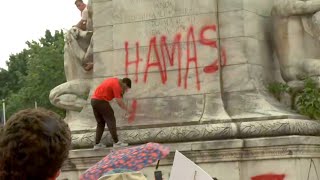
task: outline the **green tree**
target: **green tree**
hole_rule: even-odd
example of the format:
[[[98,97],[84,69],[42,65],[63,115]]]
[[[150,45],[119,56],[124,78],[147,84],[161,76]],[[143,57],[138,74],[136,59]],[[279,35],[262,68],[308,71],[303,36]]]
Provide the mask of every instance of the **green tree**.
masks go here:
[[[319,89],[315,80],[311,78],[307,78],[305,81],[305,86],[303,90],[298,94],[297,99],[297,108],[300,113],[308,116],[313,119],[315,119],[320,120],[320,87]]]
[[[9,89],[8,88],[8,76],[9,78],[8,71],[6,70],[1,68],[0,71],[0,86],[1,84],[0,91],[0,99],[5,99],[3,98],[7,97]]]
[[[23,83],[23,77],[26,76],[27,72],[27,60],[29,56],[29,51],[25,49],[21,52],[16,54],[11,54],[7,63],[6,61],[7,67],[8,65],[8,70],[2,69],[0,69],[0,82],[1,86],[0,93],[0,97],[1,99],[5,98],[11,93],[15,93],[22,87]]]
[[[39,107],[50,109],[58,113],[63,115],[64,111],[54,107],[48,99],[50,90],[59,85],[65,82],[65,78],[63,66],[64,35],[63,31],[56,31],[52,34],[48,29],[43,37],[36,41],[26,42],[28,48],[23,50],[22,52],[15,55],[10,56],[8,64],[8,71],[0,71],[0,83],[3,79],[7,79],[9,82],[4,90],[1,86],[1,92],[4,91],[3,95],[6,95],[7,111],[8,116],[19,110],[27,108],[33,108],[36,100]],[[22,66],[18,66],[20,62]],[[2,74],[3,72],[4,76],[1,78]]]
[[[285,94],[283,93],[287,93],[291,96],[292,106],[291,104],[292,109],[296,109],[298,113],[308,116],[313,119],[320,120],[320,89],[316,81],[310,77],[307,77],[304,81],[304,87],[300,90],[293,91],[287,84],[277,82],[269,84],[268,88],[271,93],[280,101],[281,95]]]

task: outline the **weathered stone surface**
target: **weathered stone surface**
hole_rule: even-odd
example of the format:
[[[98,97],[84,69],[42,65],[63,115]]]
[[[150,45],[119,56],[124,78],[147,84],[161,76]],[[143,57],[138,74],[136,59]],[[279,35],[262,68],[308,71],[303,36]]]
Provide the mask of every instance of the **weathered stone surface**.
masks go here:
[[[115,102],[110,102],[116,115],[119,138],[132,144],[139,144],[152,141],[170,143],[171,151],[179,150],[194,162],[198,164],[214,177],[230,180],[247,180],[266,173],[283,174],[290,180],[300,180],[305,179],[316,180],[320,161],[319,141],[320,131],[320,123],[295,114],[282,105],[266,91],[266,85],[276,79],[281,79],[278,67],[294,67],[302,59],[309,59],[300,63],[307,72],[319,73],[319,68],[314,60],[319,55],[318,26],[305,26],[309,24],[317,25],[320,13],[313,15],[305,21],[300,15],[292,17],[282,13],[294,6],[281,7],[277,15],[291,22],[287,24],[275,24],[283,38],[289,37],[290,52],[296,53],[287,57],[297,57],[293,60],[280,58],[280,66],[275,62],[270,41],[271,25],[270,11],[273,3],[271,0],[152,0],[93,0],[94,18],[94,60],[95,64],[88,88],[91,93],[81,101],[83,108],[80,112],[69,110],[67,120],[73,132],[73,142],[74,148],[92,147],[94,141],[96,124],[90,104],[90,96],[99,83],[105,78],[114,76],[122,78],[127,74],[133,81],[132,89],[125,96],[125,103],[130,106],[135,99],[137,103],[135,121],[129,125],[127,113],[119,108]],[[104,150],[78,150],[70,152],[70,158],[63,168],[63,177],[78,178],[78,174],[110,152],[109,148]],[[175,36],[181,34],[181,69],[177,64],[177,50],[174,59],[174,65],[170,66],[169,55],[163,56],[161,49],[161,38],[165,38],[171,56]],[[173,158],[172,152],[167,159],[161,160],[163,174],[168,178]],[[280,52],[285,53],[287,49],[286,42],[276,34]],[[113,142],[106,127],[102,142],[110,146]],[[154,166],[144,170],[150,180],[153,176]],[[198,77],[195,70],[194,48],[196,48]],[[137,58],[136,42],[138,43],[139,65],[133,63]],[[290,71],[288,76],[298,78],[297,73]],[[159,59],[162,70],[153,64]],[[149,70],[147,61],[149,48],[150,52]],[[70,93],[78,92],[77,88],[72,88]],[[179,84],[179,70],[181,70],[181,84]],[[186,66],[189,54],[190,66]],[[290,28],[286,31],[285,27],[289,24]],[[126,65],[126,59],[132,64]],[[159,54],[158,59],[155,52]]]
[[[252,0],[220,0],[218,1],[219,5],[219,12],[230,11],[244,10],[255,13],[262,16],[270,16],[270,12],[273,4],[273,1],[267,0],[258,0],[260,1]]]
[[[251,118],[266,117],[279,116],[291,114],[293,115],[294,113],[282,107],[282,108],[273,104],[271,101],[275,101],[274,98],[269,95],[265,94],[261,94],[259,91],[255,90],[256,91],[246,91],[248,92],[241,91],[235,92],[225,93],[224,97],[226,102],[225,104],[226,110],[232,119]]]
[[[190,42],[188,47],[187,43],[180,43],[181,48],[178,48],[179,45],[167,44],[168,50],[167,52],[166,46],[160,44],[160,38],[158,38],[156,46],[148,47],[140,47],[138,52],[140,60],[137,66],[138,68],[136,70],[136,63],[132,63],[137,60],[137,49],[136,47],[128,49],[128,51],[121,49],[115,50],[112,52],[105,52],[95,53],[95,59],[101,66],[106,67],[106,69],[101,71],[97,70],[95,71],[95,75],[102,76],[109,76],[121,74],[125,74],[127,69],[128,74],[133,74],[137,72],[142,73],[146,72],[147,65],[158,62],[161,64],[161,69],[164,71],[178,70],[180,69],[183,76],[189,62],[189,68],[195,67],[195,62],[190,58],[197,57],[197,67],[202,68],[201,72],[205,67],[210,65],[216,61],[218,61],[218,50],[219,49],[204,45],[199,42]],[[159,66],[153,66],[148,68],[148,72],[155,72],[159,71]],[[180,68],[179,65],[179,50],[181,54],[180,61]],[[128,62],[132,62],[131,64],[127,65]],[[123,48],[126,46],[123,42]],[[171,56],[174,51],[174,57]],[[190,57],[188,62],[188,53]],[[113,52],[113,56],[109,55]],[[171,58],[173,62],[171,66]],[[107,68],[112,67],[112,69]],[[194,49],[194,45],[196,46]]]
[[[223,70],[222,76],[225,81],[224,80],[223,88],[225,92],[244,91],[252,90],[261,89],[266,89],[266,82],[270,81],[270,80],[273,76],[267,73],[270,71],[270,67],[265,67],[258,65],[242,64],[238,64],[240,65],[232,65],[224,67]],[[244,93],[240,93],[239,95],[244,94],[246,93],[244,92]]]
[[[125,111],[121,110],[116,104],[115,102],[111,102],[111,106],[114,108],[118,129],[124,129],[136,127],[150,128],[156,126],[168,126],[180,124],[196,123],[200,121],[205,122],[211,121],[215,123],[222,122],[230,122],[230,119],[227,114],[221,106],[214,106],[215,103],[220,104],[222,103],[220,93],[216,94],[197,95],[187,96],[179,96],[156,98],[137,99],[137,106],[135,120],[133,123],[128,123]],[[89,101],[87,104],[82,112],[77,116],[73,118],[78,120],[76,121],[68,121],[73,131],[78,131],[85,127],[88,127],[85,129],[94,129],[96,125],[90,105]],[[129,99],[129,106],[132,101]]]
[[[194,121],[199,122],[203,113],[204,109],[203,109],[205,101],[203,95],[192,95],[188,96],[181,96],[161,98],[145,99],[137,99],[137,106],[135,120],[131,125],[146,125],[150,127],[153,125],[161,124],[165,124],[180,123],[185,122],[185,123]],[[121,125],[128,125],[128,123],[124,124],[118,124]]]
[[[216,12],[216,0],[203,0],[199,1],[189,0],[156,0],[152,1],[148,0],[133,0],[129,1],[125,0],[118,0],[113,2],[114,12],[113,16],[115,25],[116,24],[139,21],[144,21],[152,19],[156,19],[173,17],[180,16],[202,14]]]
[[[211,122],[209,121],[216,123],[220,122],[222,123],[226,122],[231,121],[231,119],[224,107],[224,104],[221,95],[221,93],[217,93],[213,94],[205,94],[204,97],[205,104],[204,105],[204,110],[201,118],[201,122]]]
[[[269,29],[267,25],[269,21],[269,19],[265,17],[260,16],[254,13],[247,11],[240,10],[238,11],[232,11],[219,13],[220,36],[220,38],[224,38],[241,37],[245,36],[248,37],[252,37],[260,40],[264,40],[268,37],[266,37],[266,33]]]
[[[226,65],[244,64],[244,63],[248,64],[252,64],[259,65],[266,67],[270,67],[271,66],[270,61],[272,59],[271,52],[270,44],[269,42],[264,40],[260,40],[250,37],[237,37],[235,38],[231,38],[221,39],[221,44],[222,48],[224,48],[226,52],[226,61],[227,61]]]
[[[108,2],[113,0],[92,0],[93,3]]]
[[[189,16],[173,17],[162,19],[121,24],[115,24],[114,27],[114,45],[114,49],[121,49],[125,47],[123,45],[126,41],[129,42],[129,48],[135,47],[135,42],[139,42],[140,46],[148,46],[151,38],[155,36],[159,37],[163,36],[167,36],[167,42],[170,43],[173,41],[174,37],[177,33],[180,33],[182,38],[182,42],[187,42],[187,34],[191,27],[193,27],[194,35],[194,40],[197,41],[200,39],[200,31],[202,27],[216,25],[216,14],[212,13],[207,14],[191,15]],[[208,33],[206,39],[212,39],[217,37],[216,33]],[[192,32],[189,37],[192,42]],[[129,29],[133,30],[135,31],[127,31]]]
[[[319,137],[307,136],[290,136],[290,138],[287,137],[287,136],[283,136],[281,137],[263,138],[263,140],[259,141],[258,141],[255,139],[246,139],[245,142],[246,142],[245,145],[247,147],[266,147],[286,145],[319,145]]]
[[[113,73],[114,69],[115,69],[118,67],[120,67],[115,63],[114,52],[112,51],[106,51],[102,53],[95,53],[94,55],[95,63],[100,65],[98,66],[94,66],[94,78],[108,77],[107,76],[108,73],[110,77],[111,76],[115,74],[121,74],[119,73]]]
[[[262,0],[258,1],[254,0],[245,0],[241,2],[243,2],[243,6],[245,10],[258,14],[264,16],[270,16],[271,8],[272,10],[273,1],[267,0]],[[224,0],[219,0],[222,1]],[[235,1],[237,0],[232,0]]]
[[[285,120],[275,120],[255,122],[245,122],[241,123],[240,127],[241,137],[256,137],[262,134],[265,136],[272,136],[291,135],[295,134],[314,135],[319,136],[320,134],[320,124],[319,122],[304,120],[296,120],[289,119]]]
[[[102,27],[94,28],[94,30],[95,32],[93,36],[94,46],[93,50],[95,53],[98,52],[112,50],[113,48],[113,26],[104,26],[106,27]]]
[[[248,67],[248,65],[244,64],[241,64],[237,65],[233,65],[224,67],[222,71],[222,75],[224,80],[223,88],[225,92],[240,91],[252,90],[255,88],[254,85],[249,76]]]
[[[294,180],[302,180],[309,176],[311,180],[317,180],[317,174],[320,170],[320,153],[319,149],[320,145],[319,137],[301,136],[285,136],[283,137],[255,138],[247,139],[222,140],[184,143],[165,144],[171,148],[171,152],[167,158],[160,161],[160,169],[165,177],[169,177],[175,150],[179,151],[197,164],[213,177],[220,179],[236,180],[243,179],[249,179],[258,175],[264,175],[269,173],[276,174],[285,174],[286,177]],[[63,166],[63,172],[60,178],[77,179],[80,173],[102,158],[105,154],[109,153],[111,148],[96,151],[91,150],[75,150],[70,152],[69,159]],[[153,177],[154,165],[141,170],[149,177]],[[225,173],[227,168],[228,173]]]
[[[291,119],[282,114],[277,116],[270,116],[268,120],[265,116],[257,116],[245,119],[244,118],[234,119],[233,123],[225,121],[224,124],[220,121],[204,124],[196,122],[178,123],[172,123],[170,127],[163,125],[164,127],[158,127],[162,126],[157,124],[158,128],[151,128],[147,126],[136,125],[134,129],[128,126],[119,127],[119,132],[118,130],[119,137],[130,144],[140,144],[150,142],[181,142],[205,140],[226,139],[243,138],[266,137],[277,136],[294,135],[299,134],[301,135],[320,136],[320,123],[311,120],[295,119]],[[73,138],[73,145],[76,147],[91,147],[92,145],[95,134],[95,130],[93,129],[84,133],[81,131],[74,131]],[[105,133],[101,142],[111,145],[112,141],[109,133]],[[179,125],[184,124],[184,127]]]
[[[92,0],[94,1],[93,5],[94,17],[93,15],[94,27],[99,27],[111,25],[113,24],[113,9],[114,11],[113,5],[113,1],[103,1],[97,2],[97,0]]]
[[[222,1],[208,0],[195,1],[187,0],[141,0],[125,1],[93,0],[94,20],[94,64],[93,74],[87,80],[91,82],[86,88],[90,90],[89,96],[80,101],[83,106],[79,113],[73,109],[69,111],[67,120],[73,131],[73,142],[76,147],[91,147],[93,142],[96,124],[90,103],[90,96],[99,83],[107,77],[130,77],[133,81],[132,89],[125,96],[125,103],[130,106],[135,99],[137,103],[136,118],[132,124],[128,124],[128,114],[122,110],[114,102],[110,103],[114,109],[120,137],[132,144],[144,143],[150,141],[169,142],[190,141],[214,139],[252,137],[297,134],[318,135],[318,130],[308,126],[319,127],[314,121],[302,121],[292,112],[286,109],[266,92],[266,85],[276,77],[272,74],[277,71],[272,55],[270,41],[270,15],[271,1],[263,0],[259,1],[249,0],[226,0]],[[181,35],[181,66],[178,65],[178,51],[177,47],[174,56],[172,46],[179,41],[174,38]],[[106,131],[103,141],[111,145],[110,134]],[[134,61],[136,60],[139,53],[137,67]],[[174,64],[170,65],[170,57]],[[302,129],[295,128],[300,125]],[[266,126],[271,128],[262,129]]]
[[[228,123],[212,124],[207,124],[199,125],[199,122],[194,125],[184,126],[175,126],[160,128],[150,128],[135,130],[125,130],[131,127],[125,127],[119,128],[118,134],[120,139],[132,144],[139,144],[149,142],[182,142],[202,140],[215,139],[222,139],[226,138],[235,137],[236,129],[236,125]],[[76,147],[91,147],[95,136],[95,131],[93,130],[84,134],[81,131],[77,132],[75,131],[73,135],[73,145]],[[112,144],[112,141],[109,133],[105,133],[102,139],[102,142],[109,145]]]
[[[136,83],[133,84],[134,88],[130,91],[130,97],[161,97],[168,96],[187,95],[209,93],[215,93],[220,92],[219,74],[209,75],[203,72],[201,68],[195,69],[193,68],[188,70],[188,76],[186,76],[186,70],[182,71],[181,80],[181,86],[179,86],[179,71],[176,70],[167,72],[168,80],[163,84],[159,72],[152,72],[148,74],[146,82],[143,82],[141,77],[144,77],[144,74],[139,74],[141,79]],[[128,76],[133,79],[136,77],[133,75]],[[196,72],[198,72],[198,76],[196,76]],[[212,86],[207,86],[208,83]]]
[[[313,2],[309,1],[301,1],[303,2],[292,0],[291,1],[285,0],[277,0],[274,5],[272,11],[273,19],[272,17],[273,29],[272,34],[275,52],[280,64],[281,73],[284,80],[289,83],[292,81],[300,81],[307,77],[320,77],[320,52],[319,54],[320,43],[319,39],[320,35],[319,27],[320,3],[317,1]]]
[[[218,3],[218,11],[221,12],[232,11],[236,11],[243,10],[243,5],[244,1],[238,0],[239,1],[235,0],[219,0]]]
[[[127,97],[131,98],[160,97],[170,96],[185,95],[199,94],[208,93],[213,93],[220,92],[219,74],[207,74],[203,72],[203,68],[194,69],[193,67],[188,70],[188,75],[186,75],[187,70],[181,70],[181,83],[179,87],[179,70],[167,71],[167,80],[163,83],[161,74],[158,72],[149,72],[148,74],[142,73],[137,74],[138,78],[138,82],[132,82],[132,88],[127,92]],[[99,85],[97,84],[105,78],[97,78],[93,81],[97,81],[93,84]],[[129,74],[129,78],[135,80],[136,76],[135,74]],[[125,76],[120,74],[116,77],[123,77]],[[146,81],[143,80],[146,75]],[[211,86],[207,86],[206,84],[211,84]],[[198,72],[198,76],[196,76],[196,72]]]
[[[255,39],[253,39],[245,37],[238,37],[234,38],[229,38],[221,39],[221,47],[225,49],[226,53],[226,65],[232,65],[248,63],[249,59],[248,58],[248,53],[250,53],[254,54],[253,57],[256,54],[258,54],[256,50],[257,50],[257,47],[248,46],[249,41],[255,41]],[[256,60],[258,61],[261,59],[260,58]]]
[[[167,124],[179,124],[183,123],[186,124],[194,122],[206,121],[223,122],[227,122],[231,120],[221,106],[217,106],[211,105],[215,102],[218,104],[222,102],[220,94],[207,94],[205,95],[199,95],[181,96],[161,98],[145,99],[138,99],[137,102],[138,106],[136,110],[136,114],[135,121],[131,125],[154,127],[154,125]],[[128,126],[127,122],[124,124],[119,124],[119,126]]]
[[[243,165],[244,166],[243,171],[243,178],[246,179],[260,175],[264,175],[268,177],[266,172],[265,172],[267,168],[269,173],[270,172],[274,172],[274,174],[278,174],[279,177],[282,177],[286,179],[299,180],[306,179],[315,180],[319,179],[318,172],[319,174],[320,169],[318,165],[319,163],[319,158],[304,158],[300,159],[296,159],[280,160],[282,161],[277,160],[263,161],[257,162],[259,161],[254,161],[244,162]],[[256,169],[254,171],[250,171],[250,169],[254,169],[252,168]]]

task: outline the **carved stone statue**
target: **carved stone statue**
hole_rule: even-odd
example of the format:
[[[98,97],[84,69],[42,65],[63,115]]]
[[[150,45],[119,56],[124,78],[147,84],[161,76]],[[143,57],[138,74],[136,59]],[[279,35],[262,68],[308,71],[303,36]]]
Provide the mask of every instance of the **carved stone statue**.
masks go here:
[[[86,78],[90,77],[92,73],[90,68],[90,70],[86,68],[87,64],[91,60],[89,60],[87,51],[90,51],[90,44],[92,35],[92,31],[83,31],[77,28],[77,27],[73,27],[66,33],[65,40],[65,46],[64,51],[65,49],[64,57],[65,61],[64,62],[65,70],[67,81],[68,81],[81,78]]]
[[[320,0],[276,0],[272,9],[273,25],[273,40],[276,53],[280,66],[281,74],[283,78],[288,84],[289,86],[300,82],[307,77],[320,77],[320,4]]]
[[[92,10],[91,5],[89,0],[88,8],[89,12],[89,18],[87,24],[87,31],[84,31],[76,27],[72,27],[65,35],[64,60],[64,66],[67,82],[58,86],[51,91],[49,97],[51,103],[56,106],[63,109],[67,109],[67,115],[66,119],[72,119],[71,117],[71,111],[77,112],[81,111],[86,103],[88,94],[90,90],[92,78],[93,62],[93,46],[92,37],[93,33],[92,22]]]
[[[73,28],[66,34],[65,59],[65,69],[68,82],[57,87],[51,91],[50,100],[56,106],[67,110],[66,120],[71,128],[74,147],[79,148],[93,147],[96,124],[88,96],[98,83],[110,76],[122,77],[127,76],[135,80],[133,88],[127,95],[126,102],[137,110],[130,125],[126,114],[120,109],[114,109],[120,138],[130,144],[139,144],[152,141],[161,142],[174,142],[257,137],[292,135],[319,135],[319,123],[307,120],[286,108],[267,93],[263,84],[272,80],[272,63],[268,37],[270,32],[261,30],[268,29],[272,4],[271,0],[263,0],[268,6],[249,3],[266,15],[265,19],[261,18],[261,14],[250,13],[258,10],[243,12],[243,16],[252,15],[257,21],[247,23],[245,18],[239,23],[239,11],[232,12],[232,16],[218,16],[211,12],[213,5],[207,9],[207,2],[188,0],[187,4],[177,1],[176,8],[169,5],[169,10],[178,8],[176,14],[152,14],[155,8],[162,9],[168,4],[158,1],[140,1],[147,8],[136,11],[137,3],[123,0],[99,2],[94,8],[94,25],[100,29],[92,34],[92,26],[85,31]],[[317,11],[320,7],[320,3],[310,6],[310,1],[292,1],[278,0],[273,8],[275,49],[280,62],[283,78],[288,82],[300,82],[306,76],[319,76],[320,53],[317,51],[320,46],[318,38],[313,38],[320,35],[317,24],[318,16]],[[200,16],[185,10],[186,5],[193,7],[197,5],[210,13]],[[88,71],[85,67],[90,62],[92,46],[91,35],[95,49],[95,69]],[[218,68],[214,74],[201,69],[215,61]],[[233,25],[241,25],[247,29],[252,28],[249,33],[236,30]],[[102,141],[110,146],[113,140],[107,132]],[[220,37],[217,24],[210,21],[221,17]],[[219,44],[211,38],[223,39],[223,43]],[[219,55],[218,46],[226,51]],[[183,77],[184,87],[178,85]],[[90,21],[92,16],[88,7]],[[184,12],[186,16],[177,16]],[[169,71],[164,76],[165,68]],[[224,42],[225,37],[229,40]]]

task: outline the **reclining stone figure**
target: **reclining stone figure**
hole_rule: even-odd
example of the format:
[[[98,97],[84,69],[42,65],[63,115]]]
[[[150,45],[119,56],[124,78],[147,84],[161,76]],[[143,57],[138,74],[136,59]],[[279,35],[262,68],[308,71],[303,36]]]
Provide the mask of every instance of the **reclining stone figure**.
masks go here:
[[[272,31],[274,47],[278,61],[279,61],[282,78],[290,85],[299,84],[307,77],[311,77],[318,78],[320,75],[320,6],[320,0],[276,0],[272,9],[273,27]]]

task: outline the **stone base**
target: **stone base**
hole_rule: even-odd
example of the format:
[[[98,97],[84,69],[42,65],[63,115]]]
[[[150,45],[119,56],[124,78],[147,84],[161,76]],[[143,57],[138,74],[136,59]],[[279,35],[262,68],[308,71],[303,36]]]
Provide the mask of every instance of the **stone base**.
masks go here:
[[[186,156],[199,165],[213,177],[223,180],[249,180],[255,177],[254,180],[260,180],[273,179],[269,176],[279,175],[279,180],[319,180],[320,176],[320,137],[312,136],[282,136],[278,137],[255,138],[247,139],[218,140],[210,141],[188,142],[183,143],[165,144],[171,147],[171,152],[167,158],[160,161],[160,165],[159,170],[162,171],[164,179],[168,179],[172,164],[175,150],[179,151]],[[90,149],[74,150],[70,151],[69,159],[62,168],[62,173],[59,179],[67,179],[71,180],[78,179],[79,175],[89,167],[100,160],[104,156],[110,152],[110,147],[102,150],[94,150]],[[156,167],[152,166],[142,170],[149,180],[154,179],[153,173]]]
[[[141,126],[136,126],[132,127],[128,126],[118,127],[118,134],[120,139],[131,144],[141,144],[149,142],[170,143],[200,141],[209,140],[253,138],[277,136],[302,135],[303,136],[320,136],[320,123],[317,121],[307,120],[298,116],[275,116],[266,118],[265,117],[249,118],[244,118],[229,120],[217,120],[202,122],[191,122],[182,124],[176,123],[172,123],[171,126],[158,125],[157,127]],[[90,130],[72,131],[72,137],[73,149],[86,148],[92,147],[94,143],[95,129],[88,129]],[[102,138],[102,143],[112,146],[112,139],[108,130],[105,130],[104,136]]]

